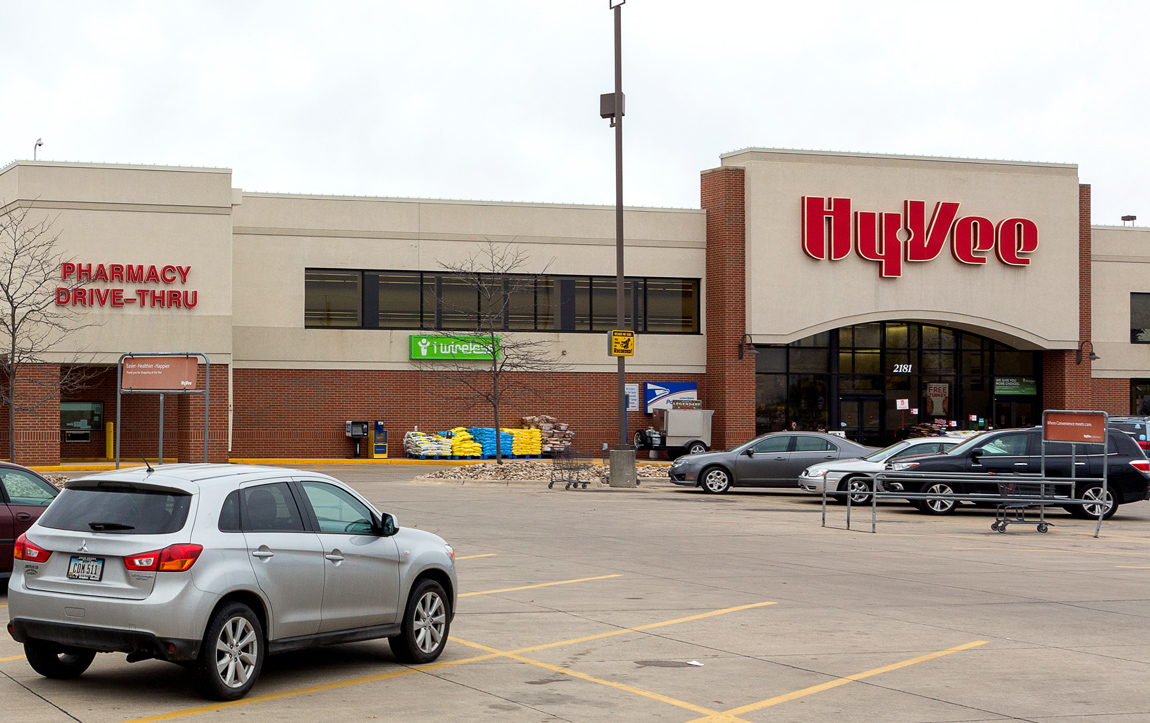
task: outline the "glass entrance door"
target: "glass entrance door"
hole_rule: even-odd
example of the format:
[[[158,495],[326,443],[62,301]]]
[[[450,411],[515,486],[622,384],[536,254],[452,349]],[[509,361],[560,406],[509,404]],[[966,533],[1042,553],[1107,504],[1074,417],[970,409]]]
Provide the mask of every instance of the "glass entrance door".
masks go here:
[[[995,429],[1028,427],[1040,423],[1036,411],[1040,408],[1035,397],[1004,398],[1000,397],[995,399],[995,416],[993,421]]]
[[[845,396],[840,398],[839,416],[840,428],[850,440],[866,445],[880,445],[882,440],[882,412],[885,401],[883,397],[865,396]]]

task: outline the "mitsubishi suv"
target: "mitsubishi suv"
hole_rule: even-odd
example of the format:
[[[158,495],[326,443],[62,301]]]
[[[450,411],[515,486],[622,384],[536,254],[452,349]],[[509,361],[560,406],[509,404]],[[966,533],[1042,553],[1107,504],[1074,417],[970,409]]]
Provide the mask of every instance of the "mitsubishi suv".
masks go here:
[[[27,661],[41,675],[62,680],[83,674],[98,652],[124,652],[129,662],[154,658],[175,662],[189,669],[194,687],[205,697],[220,700],[240,699],[253,687],[267,655],[317,645],[387,638],[397,659],[423,664],[436,659],[445,648],[455,607],[457,582],[452,548],[432,533],[400,527],[392,515],[378,511],[347,485],[322,474],[273,468],[204,464],[115,471],[70,481],[35,524],[16,540],[9,592],[9,634],[24,646]]]

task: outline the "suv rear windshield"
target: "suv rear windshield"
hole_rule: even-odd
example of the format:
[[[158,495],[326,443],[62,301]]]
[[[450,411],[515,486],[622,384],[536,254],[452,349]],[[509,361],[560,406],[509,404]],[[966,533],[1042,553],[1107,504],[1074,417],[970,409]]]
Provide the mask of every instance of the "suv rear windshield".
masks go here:
[[[55,529],[86,532],[99,532],[119,534],[168,534],[182,529],[188,517],[191,495],[173,490],[149,490],[120,487],[66,488],[39,519],[40,526]]]

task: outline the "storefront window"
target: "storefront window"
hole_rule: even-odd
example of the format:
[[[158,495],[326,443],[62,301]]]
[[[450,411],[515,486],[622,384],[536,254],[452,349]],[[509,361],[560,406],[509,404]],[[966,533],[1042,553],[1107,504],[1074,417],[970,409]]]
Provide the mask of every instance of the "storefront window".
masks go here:
[[[420,272],[391,272],[378,274],[378,327],[384,329],[421,329],[421,311],[422,307],[421,276]]]
[[[694,333],[698,331],[697,309],[699,302],[696,284],[684,280],[666,279],[646,279],[647,332]]]
[[[308,269],[305,274],[305,327],[357,327],[361,325],[362,298],[362,275],[360,271],[320,270]]]
[[[813,349],[791,348],[789,355],[789,371],[793,373],[816,372],[829,372],[828,362],[829,352],[823,349]]]
[[[506,280],[505,289],[507,296],[507,329],[514,330],[532,331],[536,328],[535,311],[536,306],[535,287],[535,281],[533,277],[512,277]]]
[[[103,429],[103,402],[72,402],[60,402],[60,413],[61,429],[82,431],[99,430]]]
[[[791,375],[788,404],[790,419],[797,423],[798,428],[810,430],[825,429],[829,427],[830,380],[828,376],[820,375]]]
[[[785,426],[787,407],[787,376],[782,374],[757,374],[756,379],[756,427],[760,429],[781,429]]]
[[[1150,415],[1150,380],[1144,379],[1133,379],[1131,382],[1131,413],[1138,415]]]
[[[463,279],[445,275],[439,279],[439,299],[438,328],[450,330],[475,330],[478,325],[478,293],[475,287]]]

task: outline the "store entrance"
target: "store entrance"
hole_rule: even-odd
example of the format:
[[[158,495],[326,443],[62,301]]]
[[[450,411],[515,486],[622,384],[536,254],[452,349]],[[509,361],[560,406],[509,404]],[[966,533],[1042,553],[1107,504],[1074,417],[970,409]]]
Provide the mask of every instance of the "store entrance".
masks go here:
[[[840,428],[848,439],[864,445],[881,446],[883,435],[881,424],[883,408],[885,401],[883,396],[841,396],[839,406]]]
[[[995,407],[994,428],[1008,428],[1029,427],[1038,423],[1038,412],[1040,408],[1036,397],[1027,397],[1023,398],[996,398]]]

